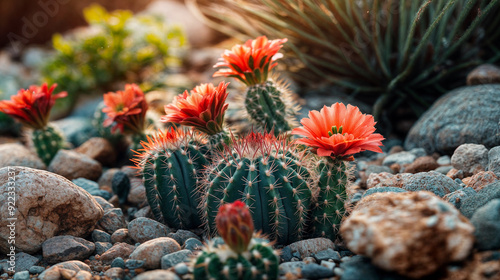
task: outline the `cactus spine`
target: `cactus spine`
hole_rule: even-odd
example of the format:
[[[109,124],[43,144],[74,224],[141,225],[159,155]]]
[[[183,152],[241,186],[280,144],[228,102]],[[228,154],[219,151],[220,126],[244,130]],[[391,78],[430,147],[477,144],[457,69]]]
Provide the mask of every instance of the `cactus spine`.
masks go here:
[[[154,137],[148,137],[148,142],[143,142],[143,152],[134,160],[139,168],[143,178],[148,202],[156,219],[165,223],[170,227],[178,229],[191,229],[198,228],[202,223],[198,213],[197,207],[200,200],[200,194],[197,190],[198,177],[199,173],[207,163],[206,159],[200,151],[197,145],[189,144],[191,136],[177,131],[172,128],[170,131],[160,132]]]
[[[34,129],[32,135],[32,141],[38,155],[47,166],[48,166],[59,150],[63,148],[65,143],[65,139],[61,132],[56,128],[50,125],[48,125],[43,128],[39,129]]]
[[[313,232],[314,236],[319,236],[328,238],[335,240],[342,220],[345,215],[346,188],[349,181],[349,170],[348,163],[343,160],[336,160],[330,158],[319,161],[318,168],[320,175],[318,183],[318,192],[317,201],[313,210]]]

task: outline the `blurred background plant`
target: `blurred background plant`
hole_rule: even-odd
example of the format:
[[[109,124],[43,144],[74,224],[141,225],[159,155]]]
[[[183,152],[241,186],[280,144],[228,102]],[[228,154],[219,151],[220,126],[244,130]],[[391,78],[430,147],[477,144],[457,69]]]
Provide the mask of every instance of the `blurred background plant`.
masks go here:
[[[289,52],[285,61],[294,78],[303,85],[314,87],[326,81],[336,85],[357,98],[372,105],[372,112],[388,133],[398,114],[413,114],[413,118],[419,116],[440,96],[448,90],[464,84],[467,70],[481,63],[498,61],[500,57],[499,44],[500,32],[498,28],[500,5],[499,0],[303,0],[245,0],[239,1],[217,0],[187,0],[188,5],[213,28],[243,40],[265,34],[270,38],[288,38],[289,42],[284,50]]]

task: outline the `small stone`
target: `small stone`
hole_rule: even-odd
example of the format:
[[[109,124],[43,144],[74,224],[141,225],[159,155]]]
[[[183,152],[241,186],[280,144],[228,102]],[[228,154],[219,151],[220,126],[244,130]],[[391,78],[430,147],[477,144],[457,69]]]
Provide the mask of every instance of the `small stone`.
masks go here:
[[[175,273],[168,271],[158,269],[156,270],[149,271],[139,274],[136,278],[135,276],[134,280],[156,280],[160,279],[165,280],[181,280]]]
[[[490,150],[488,153],[488,170],[494,173],[495,173],[496,176],[500,178],[500,146],[496,146],[491,149]]]
[[[111,267],[111,268],[107,270],[104,274],[105,276],[110,278],[114,280],[115,279],[119,280],[123,278],[125,274],[124,270],[122,268],[118,267]]]
[[[44,267],[38,266],[33,266],[29,268],[29,273],[32,274],[41,274],[45,269]]]
[[[481,171],[487,170],[488,162],[488,152],[487,148],[483,145],[479,144],[462,144],[455,150],[451,158],[452,165],[456,169],[464,171],[464,176],[471,176]]]
[[[186,263],[182,262],[183,263],[179,263],[174,266],[174,271],[179,275],[185,275],[189,273],[189,269]]]
[[[135,205],[140,205],[145,201],[147,200],[146,195],[146,190],[140,179],[138,180],[134,178],[134,179],[131,180],[131,188],[127,198],[128,202]],[[146,217],[148,216],[144,216],[142,217]]]
[[[99,185],[95,182],[84,178],[78,178],[73,180],[72,179],[73,183],[87,191],[90,194],[94,196],[99,196],[107,200],[111,198],[111,194],[109,192],[99,189]]]
[[[142,218],[137,218],[131,221],[128,226],[128,231],[131,238],[137,242],[142,243],[146,242],[146,241],[161,237],[166,237],[170,231],[168,227],[154,220],[148,218],[144,218],[140,217]]]
[[[149,218],[153,218],[153,214],[152,214],[150,206],[145,206],[137,211],[134,215],[135,218],[142,218],[140,217]],[[129,200],[130,202],[130,199]]]
[[[185,241],[191,238],[199,239],[199,237],[191,231],[179,229],[174,233],[172,233],[168,234],[168,237],[172,238],[177,241],[181,245],[185,243]]]
[[[201,241],[195,238],[190,238],[186,240],[183,247],[188,250],[192,251],[201,250],[203,247],[203,245]]]
[[[291,262],[281,263],[279,266],[279,274],[282,275],[289,273],[293,274],[294,275],[299,275],[301,274],[301,270],[307,265],[305,262],[299,261],[294,261],[296,262]]]
[[[192,253],[190,250],[180,250],[180,251],[172,253],[165,255],[161,258],[161,268],[164,269],[168,269],[175,266],[176,265],[183,262],[188,262]]]
[[[40,262],[40,259],[36,257],[23,252],[20,252],[15,255],[16,260],[15,269],[16,272],[27,271],[27,270]]]
[[[119,199],[120,204],[124,204],[127,200],[131,187],[130,179],[128,178],[127,174],[121,171],[114,173],[114,175],[112,181],[112,187],[113,193],[117,195]]]
[[[471,85],[492,84],[500,84],[500,69],[492,64],[482,64],[473,69],[467,76],[467,85]]]
[[[126,268],[130,269],[128,270],[134,270],[143,267],[145,262],[141,260],[128,259],[125,263]]]
[[[0,144],[0,168],[11,166],[22,166],[37,169],[46,169],[45,165],[39,157],[24,146],[20,144],[16,143],[10,143],[6,144]]]
[[[174,239],[166,237],[161,237],[155,239],[149,240],[138,246],[130,256],[130,259],[142,260],[145,262],[144,267],[148,269],[155,269],[160,267],[161,263],[161,258],[165,255],[179,251],[181,248],[180,246]]]
[[[108,242],[95,242],[95,253],[99,255],[103,254],[105,252],[111,248],[112,246],[112,244]]]
[[[103,217],[99,220],[98,225],[100,227],[110,234],[112,234],[117,230],[123,228],[127,228],[127,224],[125,220],[125,218],[121,209],[119,208],[113,208],[105,212]]]
[[[308,257],[321,251],[323,251],[329,248],[335,248],[334,242],[329,239],[325,238],[315,238],[311,239],[303,240],[288,245],[292,252],[299,252],[301,257]]]
[[[111,236],[111,243],[115,244],[116,243],[120,242],[123,243],[134,244],[134,242],[130,236],[129,233],[128,229],[124,228],[123,228],[116,230]]]
[[[467,187],[469,187],[477,191],[481,190],[483,187],[494,182],[498,180],[498,177],[493,172],[489,171],[481,171],[471,177],[467,184]]]
[[[474,215],[472,216],[471,221],[475,228],[475,234],[477,245],[478,250],[496,250],[500,249],[500,199],[493,199],[485,205],[475,211]]]
[[[477,193],[471,188],[463,188],[448,194],[443,197],[443,201],[444,200],[450,203],[456,207],[457,209],[461,209],[462,200],[472,195],[474,195]]]
[[[340,261],[340,255],[338,252],[333,250],[334,249],[329,248],[329,249],[321,251],[315,254],[314,255],[314,256],[318,262],[325,261],[329,260]]]
[[[442,156],[437,159],[437,163],[442,166],[443,166],[451,165],[451,157],[447,155],[444,155]]]
[[[424,156],[416,159],[415,161],[408,165],[404,168],[404,172],[413,174],[421,172],[426,172],[434,170],[440,166],[432,156]]]
[[[283,261],[283,262],[287,262],[291,261],[292,257],[293,257],[292,254],[291,248],[288,246],[286,246],[281,250],[280,255],[280,256]]]
[[[459,179],[463,179],[464,177],[464,172],[461,170],[457,170],[459,169],[451,168],[446,175],[448,177],[454,180]]]
[[[111,242],[111,235],[101,230],[99,230],[95,229],[92,233],[92,240],[95,242]]]
[[[113,147],[109,141],[103,138],[97,137],[93,137],[88,140],[73,151],[84,155],[99,162],[103,165],[109,166],[113,164],[116,160],[116,153]]]
[[[92,273],[88,272],[89,271],[79,270],[81,271],[77,272],[75,276],[70,280],[91,280],[92,278]]]
[[[100,163],[86,156],[73,151],[67,150],[59,150],[49,165],[48,170],[55,173],[60,175],[70,180],[82,177],[91,180],[97,180],[101,175],[102,171],[102,167]]]
[[[412,163],[416,158],[416,157],[413,153],[407,152],[398,152],[400,153],[391,154],[386,157],[383,161],[383,165],[388,166],[395,164],[403,165]]]
[[[421,191],[402,193],[377,193],[363,198],[343,224],[341,228],[341,233],[349,249],[358,254],[370,257],[375,265],[389,271],[393,271],[412,278],[418,278],[431,274],[447,263],[464,260],[469,254],[474,242],[473,234],[474,228],[466,218],[462,216],[457,209],[430,192]]]
[[[335,267],[336,267],[336,263],[334,262],[324,260],[322,261],[321,261],[320,265],[327,268],[332,270],[332,272]]]
[[[124,243],[115,243],[111,248],[101,255],[98,259],[104,263],[107,264],[111,263],[115,258],[120,257],[124,259],[125,259],[129,258],[130,254],[134,251],[135,247],[132,245]]]
[[[492,200],[500,198],[500,180],[485,186],[479,191],[475,194],[467,197],[463,199],[460,208],[461,213],[466,217],[470,219],[473,215],[475,211],[485,205]]]
[[[104,211],[104,212],[113,208],[114,208],[114,206],[106,200],[103,198],[99,196],[93,196],[94,198]]]
[[[28,280],[30,279],[30,275],[28,271],[22,271],[20,272],[16,272],[14,275],[13,279],[16,280]]]
[[[111,267],[119,267],[124,269],[125,267],[125,262],[122,257],[118,257],[114,259],[111,264]]]
[[[95,244],[82,238],[66,235],[61,236],[56,236],[49,239],[45,241],[42,245],[43,257],[45,262],[51,263],[55,263],[73,260],[83,260],[87,258],[94,252],[95,248]]]
[[[440,173],[444,175],[446,175],[454,168],[450,165],[446,165],[448,166],[441,166],[435,169],[434,171]]]
[[[335,275],[333,271],[333,270],[327,268],[316,264],[311,263],[306,265],[302,268],[301,273],[302,278],[311,279],[320,279],[325,278],[332,277]]]

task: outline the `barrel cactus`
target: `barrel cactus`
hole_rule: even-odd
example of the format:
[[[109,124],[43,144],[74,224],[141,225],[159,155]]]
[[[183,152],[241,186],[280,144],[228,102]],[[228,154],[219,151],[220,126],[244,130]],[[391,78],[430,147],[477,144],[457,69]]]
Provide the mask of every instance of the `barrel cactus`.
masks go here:
[[[46,165],[49,165],[52,160],[60,149],[64,148],[65,144],[65,139],[61,131],[57,128],[51,125],[48,125],[41,129],[37,129],[33,130],[32,135],[32,139],[33,145],[38,155]]]
[[[345,203],[346,197],[346,189],[349,183],[350,174],[349,161],[355,160],[353,155],[365,150],[377,152],[382,152],[381,148],[383,137],[379,134],[375,134],[375,122],[373,116],[362,114],[357,107],[350,105],[346,106],[341,103],[336,103],[329,107],[325,106],[319,111],[309,111],[309,117],[301,120],[303,126],[293,130],[292,134],[306,136],[296,141],[300,144],[306,145],[314,153],[321,158],[317,167],[320,175],[317,182],[318,196],[313,211],[313,235],[336,239],[340,224],[346,213]]]
[[[281,244],[287,244],[298,240],[305,234],[309,211],[311,204],[310,175],[308,169],[304,165],[305,161],[302,156],[295,155],[295,146],[283,137],[276,137],[271,134],[252,133],[244,137],[237,139],[233,139],[233,145],[225,147],[211,167],[206,170],[200,192],[204,194],[204,199],[200,207],[207,220],[208,229],[211,234],[215,234],[215,216],[220,206],[240,199],[249,206],[256,228]]]
[[[194,134],[170,128],[170,130],[160,131],[155,135],[148,138],[148,142],[142,142],[143,149],[139,151],[133,160],[143,177],[147,200],[156,219],[175,229],[195,229],[202,225],[202,221],[198,213],[197,207],[202,195],[197,191],[198,177],[207,162],[198,145]]]
[[[222,205],[216,218],[217,224],[217,229],[224,240],[225,244],[217,246],[210,244],[202,250],[194,261],[194,279],[229,279],[227,280],[238,279],[244,280],[263,279],[272,280],[278,278],[278,272],[279,258],[277,252],[272,249],[271,244],[262,238],[254,237],[254,227],[251,215],[246,205],[239,200],[233,203]]]

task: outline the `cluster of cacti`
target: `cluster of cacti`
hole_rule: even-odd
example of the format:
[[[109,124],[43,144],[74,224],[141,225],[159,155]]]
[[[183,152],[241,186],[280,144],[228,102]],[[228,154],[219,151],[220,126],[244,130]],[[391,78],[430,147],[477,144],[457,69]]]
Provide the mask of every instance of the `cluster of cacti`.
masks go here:
[[[272,280],[278,278],[278,272],[279,258],[277,252],[272,249],[271,244],[262,238],[254,237],[254,228],[252,218],[246,205],[239,201],[221,206],[217,215],[217,229],[224,240],[225,244],[217,246],[210,244],[204,248],[194,260],[194,279],[225,279],[230,280],[237,279],[246,280],[261,279]]]

